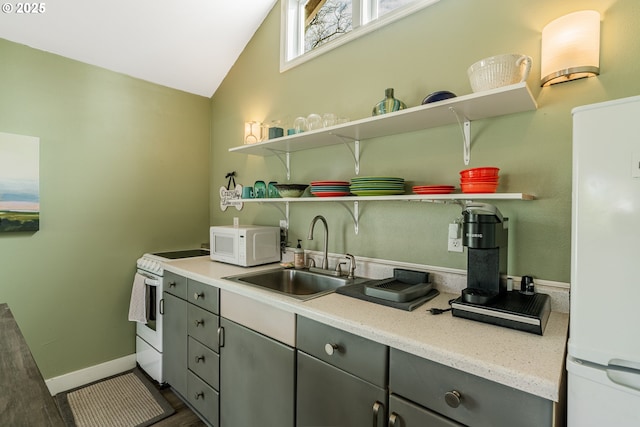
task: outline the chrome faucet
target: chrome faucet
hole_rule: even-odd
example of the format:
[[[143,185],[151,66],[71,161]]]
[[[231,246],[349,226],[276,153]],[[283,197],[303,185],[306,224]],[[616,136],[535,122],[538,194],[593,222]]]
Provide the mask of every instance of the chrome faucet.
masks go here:
[[[308,235],[308,240],[313,240],[313,234],[315,225],[318,220],[322,221],[324,228],[324,245],[323,250],[324,254],[324,258],[322,262],[322,269],[328,270],[328,228],[326,220],[323,216],[318,215],[313,218],[311,223]]]

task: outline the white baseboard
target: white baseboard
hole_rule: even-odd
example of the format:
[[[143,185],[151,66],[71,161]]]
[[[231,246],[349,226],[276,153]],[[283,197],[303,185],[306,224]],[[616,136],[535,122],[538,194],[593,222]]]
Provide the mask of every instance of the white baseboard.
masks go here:
[[[136,366],[136,354],[126,356],[76,371],[72,372],[56,377],[45,380],[47,386],[51,395],[53,396],[61,392],[85,385],[98,380],[132,369]]]

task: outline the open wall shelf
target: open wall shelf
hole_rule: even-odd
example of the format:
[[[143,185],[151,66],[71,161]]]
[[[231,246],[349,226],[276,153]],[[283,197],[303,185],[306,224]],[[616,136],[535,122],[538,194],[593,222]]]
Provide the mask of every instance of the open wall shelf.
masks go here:
[[[356,164],[356,175],[359,168],[359,148],[357,144],[362,140],[422,130],[452,124],[459,123],[462,131],[466,165],[469,161],[471,141],[471,121],[521,112],[537,110],[537,104],[525,82],[490,90],[461,96],[438,102],[414,107],[383,115],[365,118],[329,127],[273,139],[253,144],[248,144],[230,148],[230,152],[262,156],[278,155],[287,169],[288,179],[290,175],[289,162],[289,153],[338,144],[356,142],[355,149],[351,150]]]

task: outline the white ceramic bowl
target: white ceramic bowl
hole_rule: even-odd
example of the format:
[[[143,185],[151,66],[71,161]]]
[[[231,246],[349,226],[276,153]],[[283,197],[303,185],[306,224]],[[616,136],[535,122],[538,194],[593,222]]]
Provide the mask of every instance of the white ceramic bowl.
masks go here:
[[[467,72],[473,92],[478,92],[515,84],[521,82],[526,81],[531,68],[532,60],[530,56],[519,54],[503,54],[482,59],[469,67]]]

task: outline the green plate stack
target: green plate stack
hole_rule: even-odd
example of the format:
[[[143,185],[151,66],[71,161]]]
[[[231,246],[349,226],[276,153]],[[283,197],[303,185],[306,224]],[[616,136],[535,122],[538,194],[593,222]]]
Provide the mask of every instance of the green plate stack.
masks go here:
[[[404,178],[395,177],[373,176],[368,177],[356,177],[351,179],[350,192],[358,196],[369,196],[392,195],[405,194],[404,182]]]

